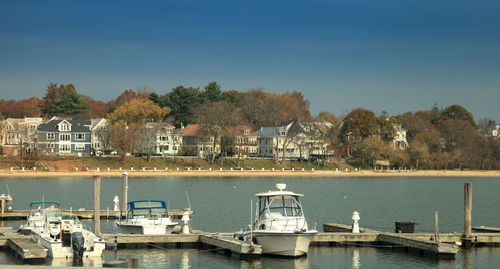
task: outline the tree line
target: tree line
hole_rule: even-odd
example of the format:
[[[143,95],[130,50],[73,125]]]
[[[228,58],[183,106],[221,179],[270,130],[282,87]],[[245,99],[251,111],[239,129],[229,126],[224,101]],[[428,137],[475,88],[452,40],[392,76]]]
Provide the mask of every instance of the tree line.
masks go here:
[[[378,115],[367,109],[357,108],[339,117],[325,110],[314,116],[310,112],[310,103],[301,92],[295,91],[281,94],[266,92],[260,89],[253,89],[246,91],[229,90],[224,92],[218,83],[211,82],[201,89],[194,87],[178,86],[162,94],[146,87],[135,90],[126,90],[115,99],[108,102],[99,101],[78,93],[74,85],[50,83],[43,98],[33,97],[21,100],[0,100],[0,118],[41,117],[49,118],[53,116],[70,117],[74,119],[106,118],[110,121],[109,136],[110,144],[123,152],[132,152],[137,139],[144,135],[143,123],[166,121],[177,127],[195,123],[200,125],[200,135],[215,137],[214,141],[230,141],[228,133],[220,132],[223,128],[246,124],[254,130],[264,126],[277,127],[282,123],[294,119],[304,122],[321,121],[331,123],[332,127],[318,138],[326,142],[339,162],[341,153],[348,147],[350,154],[347,159],[357,165],[373,166],[376,160],[389,160],[392,166],[432,169],[468,168],[473,169],[500,169],[500,141],[488,136],[496,125],[494,120],[487,118],[480,119],[476,122],[472,114],[460,105],[453,105],[443,108],[436,105],[429,109],[391,116],[384,112]],[[393,146],[397,126],[401,126],[406,131],[408,146],[401,148]]]

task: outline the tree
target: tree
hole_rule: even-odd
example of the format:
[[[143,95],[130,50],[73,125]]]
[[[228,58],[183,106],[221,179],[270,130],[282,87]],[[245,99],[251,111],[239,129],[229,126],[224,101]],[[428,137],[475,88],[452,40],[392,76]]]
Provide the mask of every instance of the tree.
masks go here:
[[[132,100],[116,108],[114,112],[108,115],[108,119],[113,123],[119,121],[123,121],[127,123],[140,123],[148,121],[161,121],[170,113],[170,109],[166,107],[161,108],[148,99],[132,99]]]
[[[132,153],[138,142],[142,140],[144,135],[143,134],[141,124],[133,122],[127,125],[124,121],[119,121],[111,124],[109,130],[111,134],[111,143],[112,147],[118,150],[121,154],[122,161],[127,153]]]
[[[407,149],[407,152],[412,162],[414,163],[417,170],[419,169],[420,161],[421,160],[425,160],[429,157],[429,153],[427,145],[421,143],[416,141],[413,141]]]
[[[389,148],[386,142],[383,141],[379,138],[374,136],[365,139],[360,143],[359,148],[359,157],[366,163],[374,167],[376,160],[382,159],[386,159],[388,156],[388,150]]]
[[[403,128],[407,130],[407,140],[410,144],[414,137],[420,132],[425,132],[435,128],[432,123],[431,119],[433,114],[431,111],[425,110],[427,111],[418,111],[414,114],[410,112],[404,114],[397,117],[397,121],[401,124]]]
[[[196,106],[197,106],[201,103],[200,92],[199,88],[186,87],[182,86],[177,86],[179,87],[174,88],[162,98],[160,98],[160,107],[168,106],[171,110],[171,114],[175,126],[179,128],[182,124],[186,125],[192,123],[192,112]]]
[[[51,83],[47,86],[47,92],[43,99],[44,99],[44,103],[42,111],[45,115],[51,116],[62,115],[74,115],[82,112],[88,109],[88,104],[82,101],[74,86],[70,84],[57,86],[57,84]]]
[[[333,124],[334,126],[338,126],[340,121],[333,113],[330,113],[326,111],[323,111],[318,114],[318,118],[320,121],[329,122]]]
[[[478,120],[477,124],[478,128],[481,133],[482,134],[486,136],[491,135],[491,133],[496,127],[496,121],[489,118],[482,118]]]
[[[213,163],[217,154],[217,143],[220,143],[222,132],[226,126],[234,126],[236,121],[235,114],[236,106],[220,101],[222,102],[204,103],[193,110],[193,114],[197,122],[200,126],[201,135],[207,137],[213,138],[213,146],[210,157],[210,164],[214,164]]]
[[[436,123],[439,124],[449,119],[462,120],[468,121],[475,128],[475,124],[474,119],[472,114],[463,107],[455,104],[447,107],[440,113],[440,117],[436,120]]]
[[[388,142],[392,141],[395,137],[396,131],[394,127],[395,123],[395,119],[394,118],[390,118],[385,115],[383,115],[376,118],[379,125],[379,133],[380,137],[383,141]]]
[[[358,108],[351,111],[344,119],[342,129],[343,134],[351,132],[356,137],[360,137],[363,139],[368,137],[377,133],[378,125],[375,115],[372,111],[360,108]]]
[[[444,141],[446,151],[451,152],[457,149],[463,148],[469,145],[474,142],[474,138],[478,133],[475,127],[468,120],[460,119],[448,119],[440,123],[438,127]]]
[[[109,113],[113,112],[116,108],[134,99],[143,99],[148,98],[149,94],[149,90],[145,90],[139,89],[135,91],[131,89],[127,89],[119,95],[116,99],[112,101],[107,104],[107,112]]]

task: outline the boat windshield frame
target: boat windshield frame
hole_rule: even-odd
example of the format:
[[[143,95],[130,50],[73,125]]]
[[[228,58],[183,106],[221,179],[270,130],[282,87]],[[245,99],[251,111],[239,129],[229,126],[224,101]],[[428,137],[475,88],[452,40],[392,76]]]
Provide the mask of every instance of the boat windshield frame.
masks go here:
[[[139,201],[133,201],[128,203],[127,218],[168,218],[168,212],[167,207],[164,201],[156,200],[143,200]],[[147,203],[147,206],[143,205]]]
[[[304,217],[302,206],[300,200],[299,195],[291,195],[287,194],[285,195],[263,196],[259,196],[258,207],[259,205],[257,219],[261,219],[260,220],[268,218],[268,216],[273,216],[273,213],[279,213],[282,217],[286,218],[291,217]]]

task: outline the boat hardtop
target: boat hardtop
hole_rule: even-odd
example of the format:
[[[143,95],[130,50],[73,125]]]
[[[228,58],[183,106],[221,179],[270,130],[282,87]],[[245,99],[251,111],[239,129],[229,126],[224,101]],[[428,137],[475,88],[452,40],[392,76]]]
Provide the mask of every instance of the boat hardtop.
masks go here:
[[[279,189],[277,190],[269,190],[266,192],[258,193],[254,195],[258,197],[269,196],[292,196],[301,197],[304,195],[302,194],[295,193],[291,191],[285,191],[284,189],[286,188],[286,184],[282,183],[279,183],[275,186]]]
[[[160,217],[168,217],[168,213],[167,208],[165,201],[157,200],[139,200],[137,201],[132,201],[128,203],[128,218],[139,218]]]

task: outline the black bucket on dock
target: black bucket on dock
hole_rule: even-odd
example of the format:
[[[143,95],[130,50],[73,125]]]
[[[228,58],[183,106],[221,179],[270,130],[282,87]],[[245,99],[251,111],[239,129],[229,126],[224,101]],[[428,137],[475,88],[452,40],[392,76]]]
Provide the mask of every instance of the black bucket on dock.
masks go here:
[[[409,222],[395,222],[395,232],[398,233],[414,233],[414,227],[416,223],[411,221]]]

